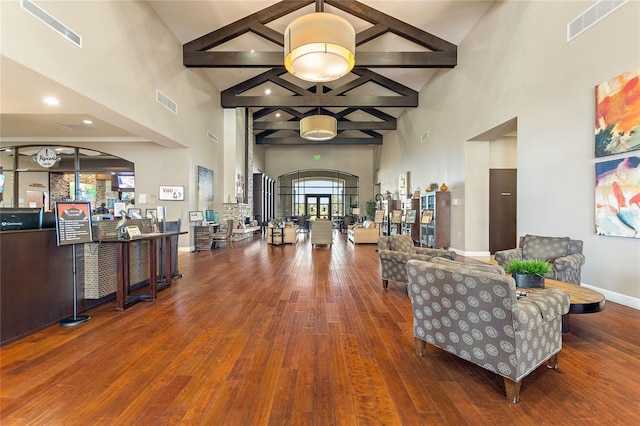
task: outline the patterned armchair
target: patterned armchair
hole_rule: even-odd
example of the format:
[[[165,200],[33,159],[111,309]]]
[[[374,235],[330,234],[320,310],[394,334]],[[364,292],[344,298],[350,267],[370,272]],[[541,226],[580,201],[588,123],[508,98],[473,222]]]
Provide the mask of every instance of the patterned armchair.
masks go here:
[[[410,235],[398,235],[396,236],[386,236],[378,238],[378,249],[380,260],[383,288],[388,289],[388,280],[404,283],[408,283],[406,268],[406,262],[410,259],[429,260],[433,257],[445,257],[454,261],[456,255],[455,251],[418,247],[415,246]]]
[[[483,265],[469,265],[456,262],[430,262],[409,260],[406,266],[409,280],[408,291],[412,305],[416,351],[419,356],[425,355],[426,342],[504,377],[506,399],[514,403],[518,401],[522,379],[547,360],[550,368],[558,369],[558,356],[562,346],[562,315],[569,311],[569,296],[564,292],[554,289],[540,289],[530,290],[526,297],[517,298],[514,279]]]
[[[585,262],[585,257],[582,253],[584,243],[580,240],[572,240],[568,237],[551,237],[531,235],[528,234],[520,238],[519,248],[495,252],[495,260],[502,266],[514,259],[540,259],[545,260],[553,265],[552,271],[547,274],[548,277],[556,280],[580,285],[581,273],[581,269]]]

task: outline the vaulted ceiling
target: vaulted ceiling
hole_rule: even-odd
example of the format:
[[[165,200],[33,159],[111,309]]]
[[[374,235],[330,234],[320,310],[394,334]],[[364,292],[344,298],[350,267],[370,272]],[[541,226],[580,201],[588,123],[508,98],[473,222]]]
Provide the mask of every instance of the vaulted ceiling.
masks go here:
[[[253,115],[256,144],[361,144],[374,145],[383,143],[383,131],[396,129],[398,116],[404,109],[418,107],[418,91],[396,79],[387,77],[377,70],[428,69],[451,69],[457,65],[457,46],[443,39],[358,1],[348,0],[284,0],[262,9],[183,44],[183,61],[185,66],[220,69],[261,69],[260,73],[221,91],[221,106],[225,108],[248,107]],[[349,20],[356,29],[356,63],[351,73],[335,81],[327,83],[310,83],[289,74],[283,66],[284,31],[279,30],[295,18],[316,11],[335,13]],[[299,136],[299,122],[303,117],[318,114],[335,116],[338,122],[338,137],[326,142],[308,141]],[[250,34],[258,37],[257,46],[263,46],[264,50],[233,50],[234,42]],[[392,39],[380,40],[391,35]]]
[[[396,128],[396,121],[405,109],[417,106],[417,94],[438,70],[437,65],[448,69],[455,65],[455,48],[490,6],[494,0],[399,0],[323,1],[324,11],[341,16],[354,26],[357,34],[356,67],[352,73],[339,80],[321,85],[312,85],[285,73],[283,66],[283,34],[286,27],[295,18],[315,11],[316,3],[311,0],[147,0],[150,6],[184,47],[185,66],[199,66],[222,94],[222,107],[248,106],[254,115],[254,132],[259,143],[310,143],[298,136],[298,119],[319,110],[324,114],[330,113],[339,119],[339,137],[327,143],[355,143],[380,144],[386,133]],[[164,146],[178,146],[175,142],[149,131],[123,116],[115,118],[100,106],[59,84],[5,58],[2,65],[2,110],[0,114],[0,139],[5,143],[27,140],[33,142],[81,141],[143,143],[152,140]],[[41,102],[41,94],[53,91],[67,101],[53,111]],[[94,124],[88,128],[71,126],[81,118],[93,118]],[[99,120],[97,116],[109,116],[110,123]]]

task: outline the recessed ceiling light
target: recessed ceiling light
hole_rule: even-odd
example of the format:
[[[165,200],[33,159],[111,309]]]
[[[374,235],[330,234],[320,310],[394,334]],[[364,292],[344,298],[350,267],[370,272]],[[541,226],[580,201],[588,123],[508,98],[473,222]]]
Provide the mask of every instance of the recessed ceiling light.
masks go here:
[[[267,95],[271,94],[271,89],[266,89],[265,92],[266,96]]]
[[[59,100],[56,98],[52,96],[49,96],[44,98],[44,102],[48,105],[53,106],[55,106],[59,104]]]
[[[82,121],[84,122],[82,123],[89,125],[89,124],[93,124],[92,120],[86,119]]]

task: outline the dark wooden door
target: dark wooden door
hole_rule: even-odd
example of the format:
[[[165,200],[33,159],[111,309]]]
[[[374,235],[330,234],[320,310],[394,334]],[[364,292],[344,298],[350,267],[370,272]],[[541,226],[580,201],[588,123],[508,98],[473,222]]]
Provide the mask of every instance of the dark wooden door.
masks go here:
[[[489,195],[490,199],[489,246],[490,253],[493,254],[497,251],[516,247],[517,203],[517,169],[491,169],[490,174]]]

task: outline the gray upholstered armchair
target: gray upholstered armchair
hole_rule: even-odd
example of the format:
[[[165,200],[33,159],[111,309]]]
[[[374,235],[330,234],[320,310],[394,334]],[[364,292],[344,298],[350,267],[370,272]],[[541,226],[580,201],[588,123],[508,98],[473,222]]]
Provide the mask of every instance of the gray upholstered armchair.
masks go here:
[[[443,257],[454,260],[456,256],[455,251],[418,247],[415,246],[410,235],[399,235],[395,236],[386,236],[378,238],[378,247],[381,269],[383,288],[388,289],[388,280],[404,283],[408,283],[406,271],[406,262],[410,259],[429,260],[433,257]]]
[[[473,265],[437,260],[430,262],[411,260],[407,261],[408,293],[412,304],[414,333],[417,355],[424,356],[427,342],[503,377],[507,399],[512,402],[518,402],[521,382],[523,378],[547,360],[550,368],[558,369],[558,356],[562,346],[562,315],[568,313],[570,300],[568,294],[556,289],[531,289],[526,296],[518,299],[514,279],[492,265]]]
[[[552,237],[532,235],[528,234],[520,238],[519,248],[495,252],[495,259],[499,265],[503,266],[510,261],[514,259],[540,259],[545,260],[553,265],[552,271],[547,275],[550,278],[561,281],[580,285],[581,269],[585,262],[585,257],[582,253],[584,243],[580,240],[572,240],[568,237]]]

